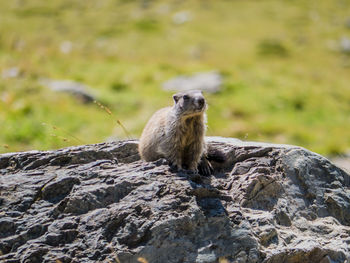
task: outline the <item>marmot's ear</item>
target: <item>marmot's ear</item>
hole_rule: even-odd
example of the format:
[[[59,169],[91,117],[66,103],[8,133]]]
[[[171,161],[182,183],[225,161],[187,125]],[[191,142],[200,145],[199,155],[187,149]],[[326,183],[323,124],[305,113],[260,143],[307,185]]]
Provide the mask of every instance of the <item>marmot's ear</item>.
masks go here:
[[[177,94],[175,94],[174,96],[173,94],[173,98],[175,102],[176,104],[180,98],[181,97]]]

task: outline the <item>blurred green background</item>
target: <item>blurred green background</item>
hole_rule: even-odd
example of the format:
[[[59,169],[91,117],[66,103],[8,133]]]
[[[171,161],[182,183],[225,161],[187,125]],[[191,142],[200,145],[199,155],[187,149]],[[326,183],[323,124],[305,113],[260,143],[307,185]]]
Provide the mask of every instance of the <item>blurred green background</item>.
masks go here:
[[[223,84],[219,93],[206,95],[208,102],[208,135],[227,136],[248,140],[296,144],[325,155],[340,154],[350,149],[350,0],[240,0],[194,1],[70,0],[15,0],[11,1],[0,1],[0,114],[0,153],[35,149],[44,150],[86,143],[102,142],[109,138],[139,137],[146,122],[153,112],[161,107],[172,104],[171,92],[162,91],[162,82],[179,75],[216,70],[223,75]],[[84,104],[68,94],[53,91],[44,86],[42,79],[61,80],[72,80],[89,86],[99,101],[111,110],[111,114],[94,103]],[[125,126],[129,135],[118,125],[117,119]]]

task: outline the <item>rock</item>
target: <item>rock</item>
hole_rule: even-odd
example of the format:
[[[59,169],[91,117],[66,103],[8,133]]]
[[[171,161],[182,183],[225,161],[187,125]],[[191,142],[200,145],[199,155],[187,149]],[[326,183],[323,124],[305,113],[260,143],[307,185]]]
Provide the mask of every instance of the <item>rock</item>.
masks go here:
[[[208,144],[221,150],[227,158],[224,163],[213,163],[215,174],[207,177],[184,172],[173,171],[165,160],[147,163],[140,160],[137,150],[137,141],[122,141],[80,146],[45,152],[33,151],[0,155],[0,262],[175,262],[242,262],[247,263],[350,262],[350,176],[325,158],[300,147],[239,141],[235,139],[215,137],[207,137]]]
[[[179,12],[178,12],[174,14],[172,20],[173,18],[173,23],[178,25],[183,24],[191,20],[191,15],[189,11],[181,11]]]
[[[2,78],[4,79],[15,78],[19,76],[20,74],[20,70],[16,67],[10,67],[12,68],[4,69],[3,68],[2,74]]]
[[[89,87],[83,84],[74,81],[68,80],[58,80],[42,79],[40,82],[42,85],[54,91],[67,93],[72,95],[84,103],[90,103],[96,101],[95,97],[89,89],[91,89]]]
[[[341,52],[345,54],[350,54],[350,38],[344,37],[342,37],[339,42],[339,47]]]
[[[60,52],[64,54],[69,54],[72,50],[73,46],[71,41],[63,41],[60,45]]]
[[[210,71],[212,72],[197,73],[191,76],[180,76],[169,80],[163,83],[163,89],[169,91],[180,91],[195,90],[201,90],[210,93],[215,93],[219,91],[222,84],[222,77],[219,73],[215,71]]]

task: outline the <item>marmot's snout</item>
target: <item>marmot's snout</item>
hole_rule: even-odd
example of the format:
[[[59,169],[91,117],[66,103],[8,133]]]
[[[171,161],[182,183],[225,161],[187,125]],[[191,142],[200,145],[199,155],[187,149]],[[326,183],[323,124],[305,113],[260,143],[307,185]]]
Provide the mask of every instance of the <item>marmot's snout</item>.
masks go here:
[[[198,98],[196,98],[195,101],[196,108],[199,110],[202,110],[204,108],[205,104],[205,99],[202,97]]]
[[[204,102],[205,102],[204,98],[200,98],[197,100],[200,107],[203,107],[204,106]]]

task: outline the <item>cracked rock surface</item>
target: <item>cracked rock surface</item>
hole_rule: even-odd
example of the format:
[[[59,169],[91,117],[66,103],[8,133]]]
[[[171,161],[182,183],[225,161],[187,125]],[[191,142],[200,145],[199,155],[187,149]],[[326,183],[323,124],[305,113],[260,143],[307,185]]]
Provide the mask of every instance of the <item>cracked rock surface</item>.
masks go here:
[[[183,172],[175,172],[164,159],[148,163],[141,161],[137,152],[137,142],[132,140],[81,146],[46,152],[35,151],[0,155],[0,262],[131,262],[168,263],[261,262],[271,263],[292,262],[350,263],[350,176],[323,157],[301,148],[291,146],[244,142],[233,139],[208,137],[208,143],[224,152],[227,158],[225,163],[213,163],[215,174],[209,177]]]

